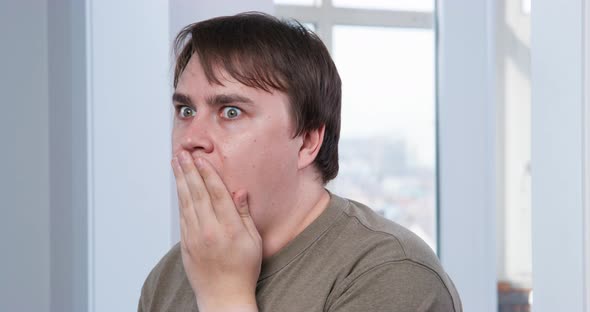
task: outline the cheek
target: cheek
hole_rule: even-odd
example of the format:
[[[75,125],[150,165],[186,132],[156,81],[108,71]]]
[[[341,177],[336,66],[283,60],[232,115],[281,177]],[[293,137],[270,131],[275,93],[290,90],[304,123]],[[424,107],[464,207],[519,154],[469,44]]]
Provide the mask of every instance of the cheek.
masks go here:
[[[238,182],[243,187],[254,191],[261,188],[270,188],[275,187],[277,183],[295,173],[297,164],[297,153],[292,143],[285,138],[277,139],[266,138],[268,139],[253,139],[246,141],[248,143],[230,151],[222,157],[224,162],[223,168],[227,176],[228,183],[239,188]]]
[[[172,149],[172,154],[173,156],[178,154],[182,149],[181,140],[181,136],[180,131],[175,128],[172,131],[171,139]]]
[[[224,177],[228,186],[242,188],[246,187],[250,185],[250,180],[255,180],[255,173],[259,166],[260,148],[261,148],[258,139],[243,139],[237,144],[225,144],[222,146],[218,146],[218,150],[222,168],[224,173]]]

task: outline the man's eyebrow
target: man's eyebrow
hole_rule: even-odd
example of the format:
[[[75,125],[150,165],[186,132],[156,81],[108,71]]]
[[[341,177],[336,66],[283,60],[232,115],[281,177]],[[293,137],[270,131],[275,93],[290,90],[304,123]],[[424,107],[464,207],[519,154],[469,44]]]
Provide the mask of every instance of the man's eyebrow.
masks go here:
[[[175,92],[172,97],[172,101],[177,103],[186,105],[190,106],[194,106],[193,105],[191,98],[188,96],[187,95]]]
[[[216,94],[218,95],[213,95],[206,98],[206,101],[209,106],[222,106],[234,103],[251,104],[254,102],[250,99],[246,97],[237,94]],[[189,96],[184,94],[175,92],[172,97],[172,102],[180,104],[190,106],[194,106],[193,102]]]
[[[206,101],[208,105],[213,106],[221,106],[230,104],[235,103],[252,104],[253,102],[252,100],[246,97],[242,96],[238,94],[219,94],[208,97],[207,97]]]

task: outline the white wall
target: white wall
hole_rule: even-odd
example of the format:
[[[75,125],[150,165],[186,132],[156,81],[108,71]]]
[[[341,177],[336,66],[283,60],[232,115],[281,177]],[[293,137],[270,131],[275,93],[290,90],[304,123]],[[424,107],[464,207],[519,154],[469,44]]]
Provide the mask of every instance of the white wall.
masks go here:
[[[274,6],[272,0],[249,0],[245,1],[225,0],[210,1],[208,0],[169,0],[170,4],[170,34],[173,39],[184,26],[189,24],[217,16],[231,15],[248,11],[259,11],[273,14]]]
[[[531,63],[532,74],[532,190],[533,212],[532,216],[533,246],[533,308],[535,312],[569,311],[576,312],[589,311],[587,273],[590,268],[588,256],[589,243],[587,233],[589,225],[587,220],[588,204],[588,150],[589,138],[588,93],[590,89],[588,63],[590,59],[588,25],[590,13],[587,9],[588,1],[578,0],[558,2],[550,0],[539,0],[534,2],[532,13],[531,41],[532,45]]]
[[[87,0],[87,87],[87,130],[86,145],[88,149],[88,207],[89,311],[131,311],[136,309],[141,287],[147,274],[160,258],[170,247],[170,205],[172,193],[169,188],[170,122],[169,66],[168,5],[167,1],[115,1]]]
[[[0,100],[2,111],[0,115],[0,266],[0,311],[25,311],[38,312],[49,311],[49,267],[50,263],[49,236],[49,185],[48,114],[47,9],[47,2],[43,0],[27,0],[23,1],[0,1]]]
[[[440,259],[455,283],[461,296],[464,311],[475,311],[488,312],[497,311],[495,236],[496,178],[495,155],[496,151],[495,106],[495,35],[496,9],[494,1],[449,0],[440,2],[438,17],[438,111],[439,227]]]

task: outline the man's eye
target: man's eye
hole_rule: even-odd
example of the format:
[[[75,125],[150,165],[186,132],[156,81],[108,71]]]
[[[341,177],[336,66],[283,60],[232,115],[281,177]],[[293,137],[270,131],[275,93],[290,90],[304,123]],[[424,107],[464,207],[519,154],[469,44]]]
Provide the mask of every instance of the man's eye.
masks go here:
[[[179,114],[181,118],[186,118],[191,117],[195,115],[195,111],[191,108],[187,106],[181,106],[179,109]]]
[[[230,119],[234,119],[236,118],[242,113],[240,109],[236,107],[231,107],[225,107],[222,112],[222,116],[225,118]]]

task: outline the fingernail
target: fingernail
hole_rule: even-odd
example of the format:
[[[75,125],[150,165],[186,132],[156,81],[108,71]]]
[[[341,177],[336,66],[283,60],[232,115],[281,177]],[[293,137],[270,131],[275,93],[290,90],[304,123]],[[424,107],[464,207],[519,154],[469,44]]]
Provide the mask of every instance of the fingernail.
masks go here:
[[[172,159],[172,163],[173,167],[178,168],[179,166],[178,160],[177,157],[173,157]]]

